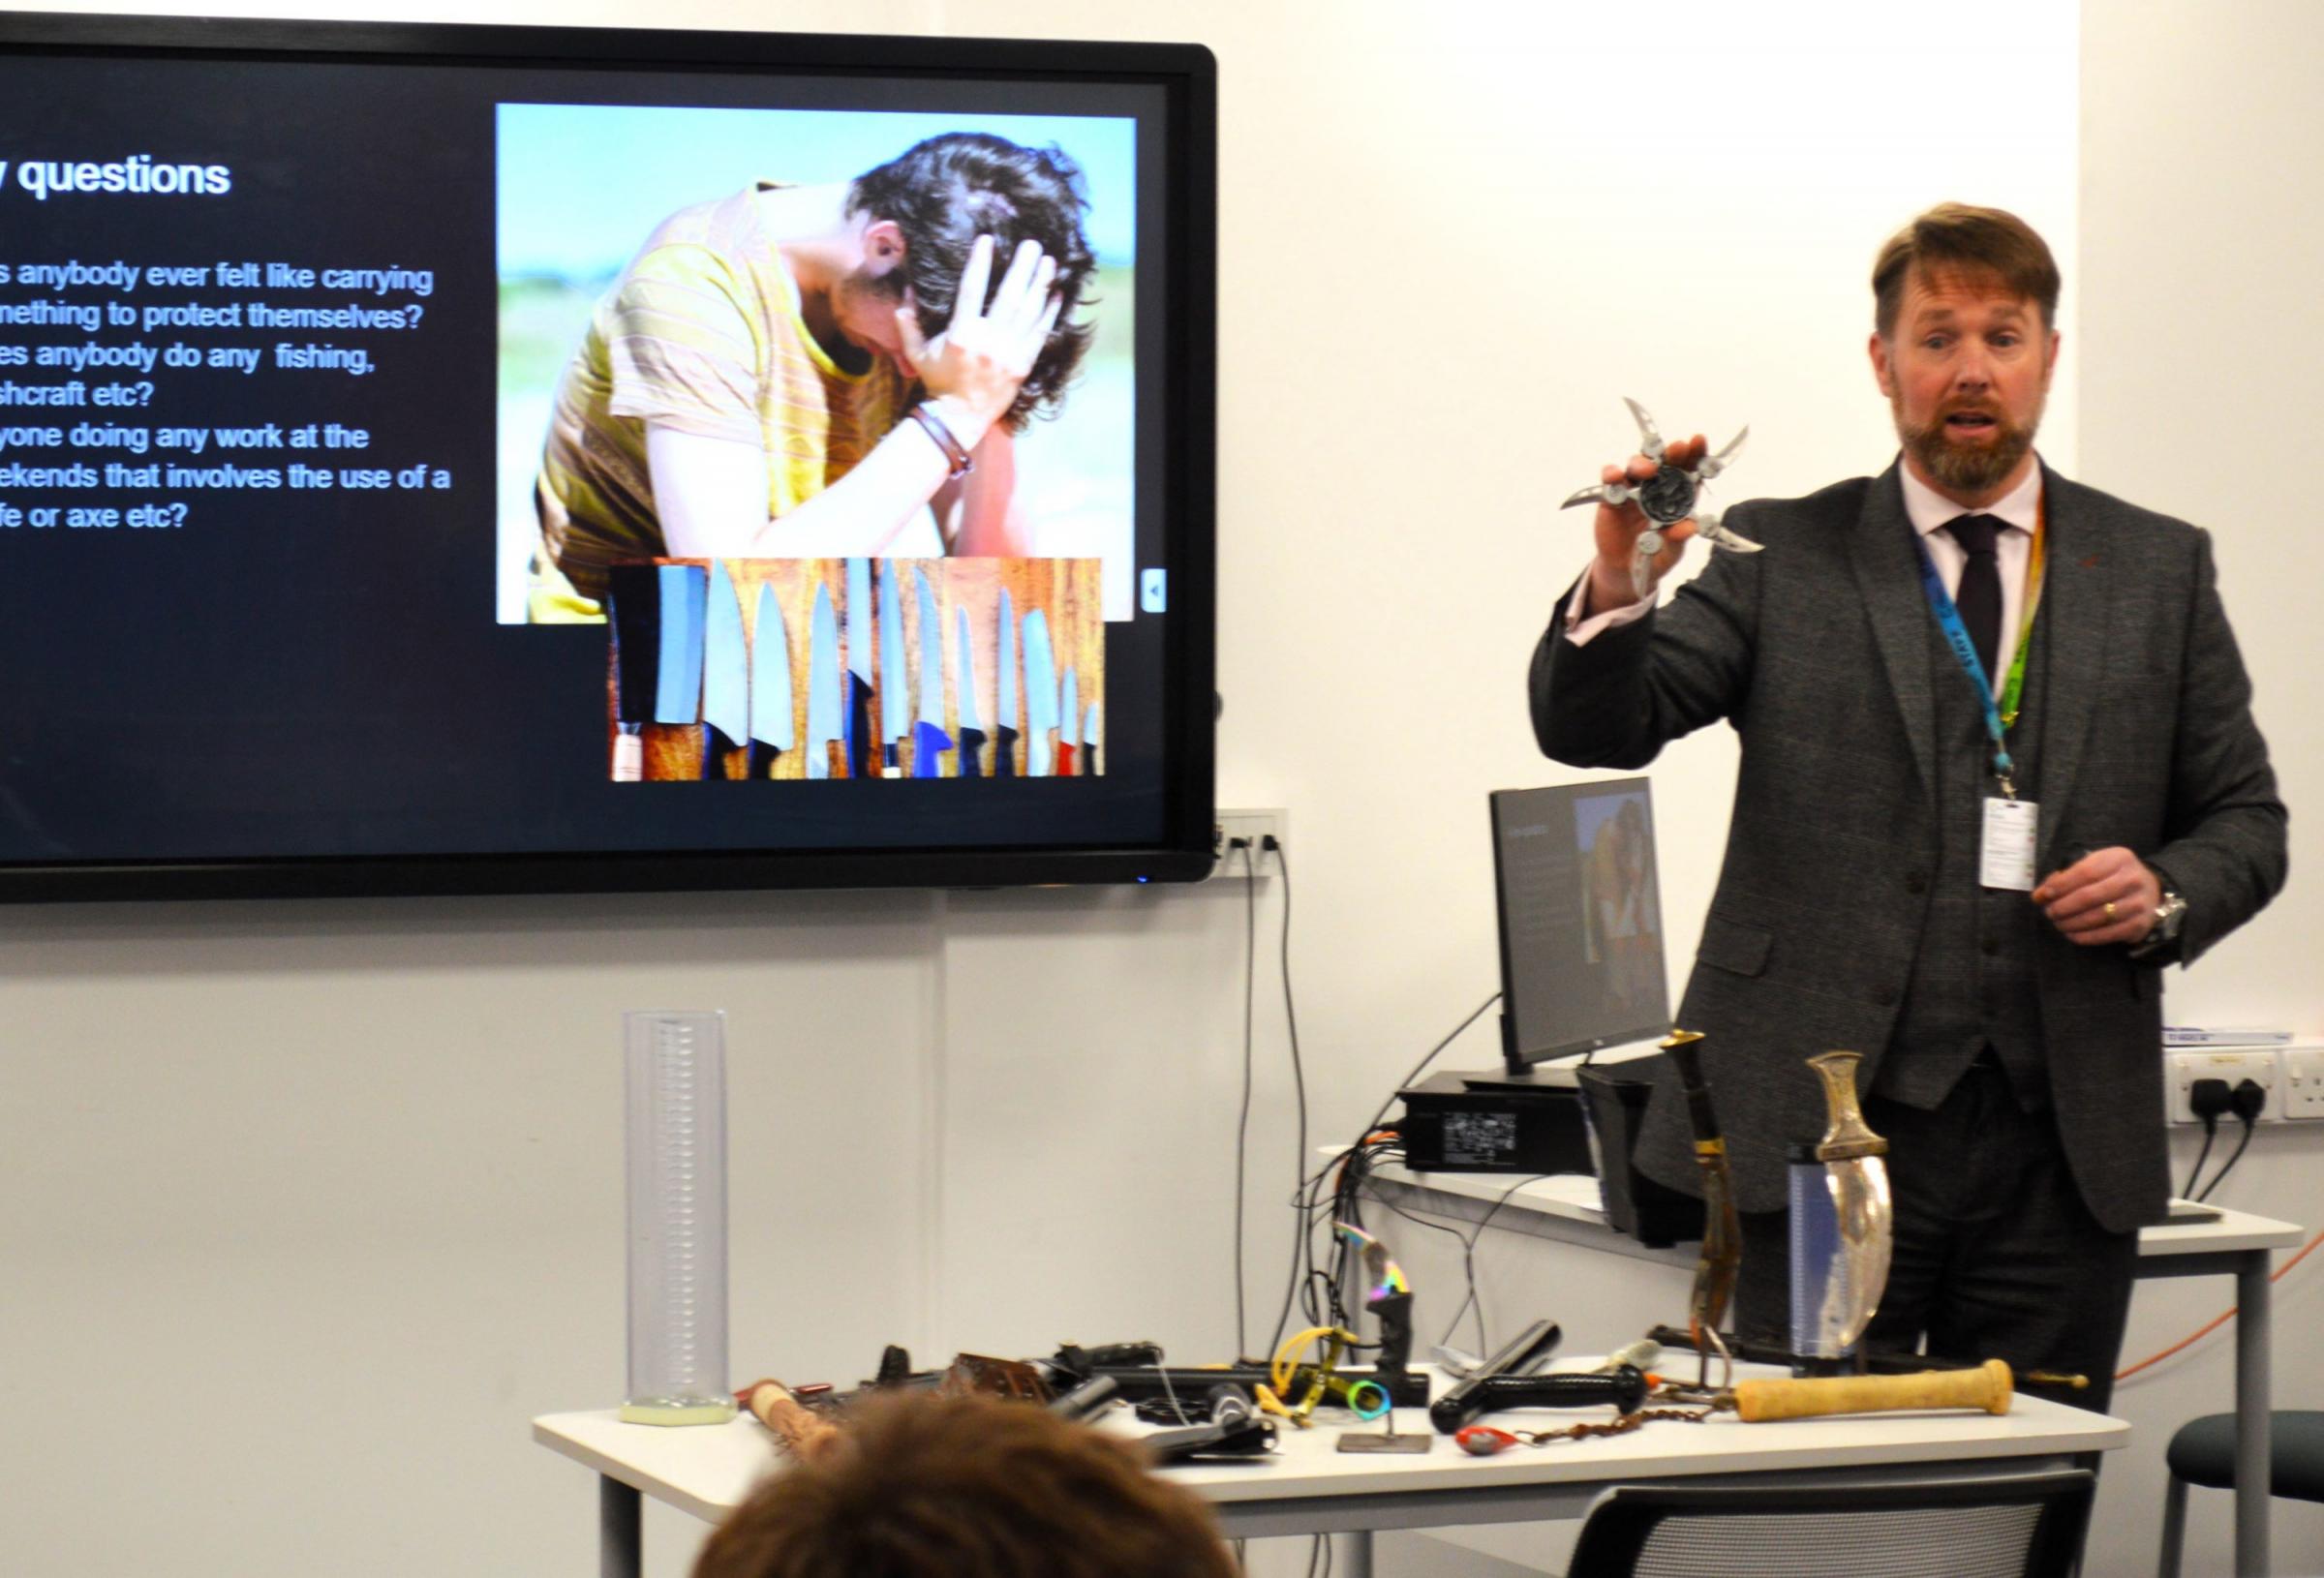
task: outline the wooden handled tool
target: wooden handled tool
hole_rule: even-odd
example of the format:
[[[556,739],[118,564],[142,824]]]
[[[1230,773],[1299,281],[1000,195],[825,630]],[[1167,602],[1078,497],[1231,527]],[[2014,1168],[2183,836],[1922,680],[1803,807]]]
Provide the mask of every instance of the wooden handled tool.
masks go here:
[[[2009,1412],[2013,1378],[2006,1362],[1993,1358],[1975,1369],[1921,1372],[1912,1374],[1742,1381],[1732,1388],[1734,1411],[1746,1422],[1913,1410],[1945,1409],[1979,1409],[1998,1415]]]
[[[737,1393],[739,1398],[792,1454],[804,1458],[815,1455],[839,1437],[839,1429],[828,1416],[810,1410],[799,1402],[789,1389],[774,1380],[762,1380]]]

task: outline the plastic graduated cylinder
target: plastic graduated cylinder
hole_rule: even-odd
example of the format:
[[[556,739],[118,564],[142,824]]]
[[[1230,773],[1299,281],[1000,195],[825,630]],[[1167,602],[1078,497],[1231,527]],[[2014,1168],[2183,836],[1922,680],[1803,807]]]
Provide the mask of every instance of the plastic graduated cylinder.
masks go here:
[[[634,1011],[626,1015],[627,1230],[627,1381],[620,1416],[627,1422],[671,1425],[722,1423],[737,1411],[727,1378],[726,1176],[722,1013],[715,1011]]]

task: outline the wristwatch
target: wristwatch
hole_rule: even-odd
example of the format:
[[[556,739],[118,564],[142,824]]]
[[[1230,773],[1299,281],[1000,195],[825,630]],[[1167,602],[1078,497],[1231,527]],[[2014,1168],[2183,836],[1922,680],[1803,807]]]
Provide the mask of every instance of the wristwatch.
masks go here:
[[[2148,933],[2131,947],[2132,957],[2142,957],[2162,952],[2175,945],[2180,935],[2187,906],[2185,896],[2164,885]]]

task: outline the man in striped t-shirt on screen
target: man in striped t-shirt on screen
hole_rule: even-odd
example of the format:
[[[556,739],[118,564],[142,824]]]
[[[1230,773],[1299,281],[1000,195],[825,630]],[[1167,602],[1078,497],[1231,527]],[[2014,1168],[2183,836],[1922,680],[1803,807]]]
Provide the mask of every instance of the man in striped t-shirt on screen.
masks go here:
[[[771,182],[676,213],[658,226],[596,311],[558,391],[535,495],[542,533],[529,602],[535,622],[600,620],[607,565],[646,558],[787,558],[857,555],[1023,555],[1024,526],[1014,499],[1013,437],[1035,412],[1058,405],[1092,333],[1072,318],[1096,264],[1082,223],[1087,204],[1081,170],[1061,149],[1033,150],[987,134],[936,136],[851,182],[791,187]]]

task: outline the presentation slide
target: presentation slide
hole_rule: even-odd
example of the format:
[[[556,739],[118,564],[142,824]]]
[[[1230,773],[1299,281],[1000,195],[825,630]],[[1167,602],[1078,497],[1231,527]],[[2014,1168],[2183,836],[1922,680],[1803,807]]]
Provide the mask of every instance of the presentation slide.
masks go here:
[[[1136,85],[595,71],[328,60],[0,55],[0,866],[397,856],[1095,847],[1155,842],[1164,825],[1168,526],[1152,403],[1171,318],[1155,238],[1157,92]],[[953,341],[1011,329],[1041,355],[971,452],[945,427]],[[1040,210],[1045,272],[972,243]]]

